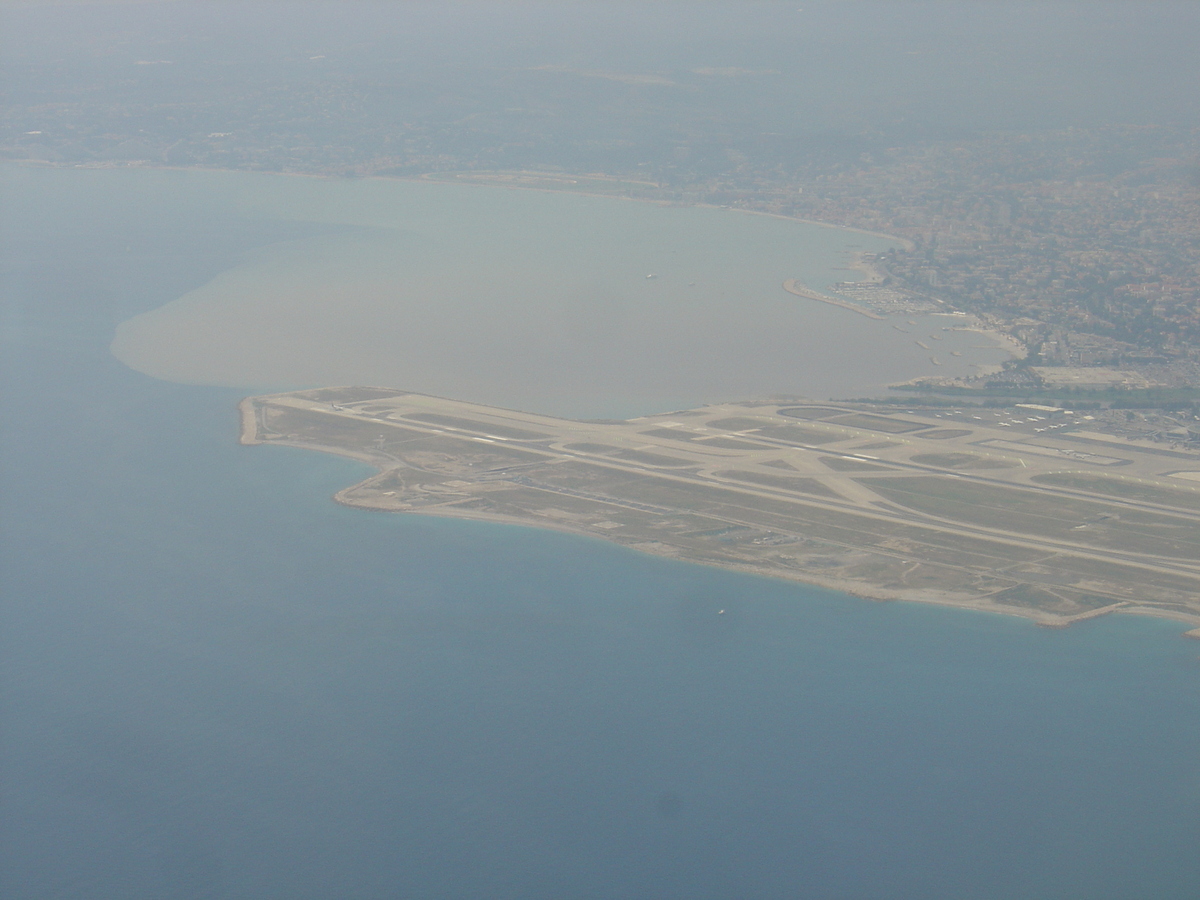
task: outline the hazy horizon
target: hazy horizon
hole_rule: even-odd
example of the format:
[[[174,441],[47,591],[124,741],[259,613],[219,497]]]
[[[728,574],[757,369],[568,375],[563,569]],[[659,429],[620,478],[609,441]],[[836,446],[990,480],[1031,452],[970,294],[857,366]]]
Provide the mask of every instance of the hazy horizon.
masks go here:
[[[1193,900],[1200,880],[1200,668],[1200,573],[1200,191],[1200,4],[1193,2],[242,2],[0,2],[0,786],[0,893],[12,900],[372,900],[610,900],[1061,900]],[[449,397],[390,406],[372,389],[255,400],[246,393],[362,381]],[[553,424],[452,402],[472,401],[588,419],[676,411],[658,422]],[[691,412],[688,406],[805,391],[821,402]]]

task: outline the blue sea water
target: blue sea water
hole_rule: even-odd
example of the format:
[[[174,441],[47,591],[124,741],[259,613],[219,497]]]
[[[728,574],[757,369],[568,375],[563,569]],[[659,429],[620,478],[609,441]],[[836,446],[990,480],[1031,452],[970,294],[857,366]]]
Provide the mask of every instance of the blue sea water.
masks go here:
[[[205,282],[256,245],[304,236],[302,226],[198,212],[186,222],[148,218],[147,210],[50,196],[35,213],[4,219],[0,674],[2,678],[0,892],[7,898],[856,898],[1195,898],[1200,872],[1200,647],[1160,620],[1108,618],[1053,632],[1013,619],[857,598],[643,556],[592,540],[517,528],[366,513],[337,506],[328,497],[364,471],[344,461],[282,448],[237,446],[236,391],[165,384],[123,368],[106,349],[118,322]]]

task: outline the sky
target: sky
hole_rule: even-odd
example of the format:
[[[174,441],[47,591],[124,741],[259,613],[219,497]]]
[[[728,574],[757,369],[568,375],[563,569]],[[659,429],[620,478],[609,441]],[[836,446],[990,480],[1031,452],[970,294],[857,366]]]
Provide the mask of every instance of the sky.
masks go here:
[[[641,2],[188,2],[9,2],[3,6],[3,58],[7,67],[49,63],[80,76],[135,59],[203,60],[228,66],[230,78],[252,78],[258,66],[288,66],[320,55],[324,73],[419,73],[427,76],[525,66],[558,66],[663,75],[701,68],[775,73],[762,88],[774,109],[790,101],[837,126],[881,127],[902,122],[934,128],[1037,128],[1057,125],[1130,124],[1194,124],[1200,121],[1200,58],[1193,45],[1200,28],[1200,4],[1192,2],[868,2]]]

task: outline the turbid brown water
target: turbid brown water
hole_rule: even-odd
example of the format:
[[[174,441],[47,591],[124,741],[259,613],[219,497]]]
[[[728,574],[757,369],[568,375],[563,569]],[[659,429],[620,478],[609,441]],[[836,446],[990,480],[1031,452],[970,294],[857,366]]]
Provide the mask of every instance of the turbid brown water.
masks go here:
[[[940,330],[955,320],[930,316],[921,326],[947,334],[947,343],[964,354],[935,367],[921,349],[883,322],[791,295],[781,285],[790,276],[819,287],[845,278],[844,263],[855,250],[884,250],[889,239],[837,228],[707,207],[672,207],[618,199],[490,187],[383,180],[347,181],[208,172],[173,175],[170,184],[205,190],[252,215],[337,225],[341,233],[272,245],[198,289],[121,325],[112,349],[129,366],[160,378],[191,383],[255,387],[333,384],[379,384],[509,407],[574,416],[624,416],[732,399],[786,394],[819,397],[862,395],[895,381],[927,374],[954,375],[1005,357],[977,335]]]

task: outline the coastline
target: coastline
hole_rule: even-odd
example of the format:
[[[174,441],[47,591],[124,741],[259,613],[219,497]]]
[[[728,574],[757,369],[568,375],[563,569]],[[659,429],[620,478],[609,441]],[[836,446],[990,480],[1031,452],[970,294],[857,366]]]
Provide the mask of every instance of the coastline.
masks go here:
[[[878,541],[879,509],[862,540],[840,533],[848,525],[835,523],[832,534],[796,518],[785,521],[788,498],[752,481],[750,487],[732,485],[723,466],[754,464],[733,462],[734,448],[699,449],[693,438],[676,445],[679,452],[719,455],[708,463],[716,477],[706,501],[732,504],[715,513],[687,504],[678,508],[662,493],[666,478],[676,484],[693,483],[689,474],[672,475],[660,468],[676,434],[671,428],[652,430],[659,416],[608,424],[578,422],[401,392],[392,398],[356,400],[355,389],[376,397],[383,389],[331,388],[243,400],[239,405],[242,445],[275,444],[328,453],[369,465],[375,472],[335,492],[332,499],[345,507],[379,512],[406,513],[542,529],[597,539],[654,556],[826,589],[863,599],[912,602],[1020,617],[1043,627],[1060,628],[1113,613],[1163,618],[1186,625],[1185,636],[1200,639],[1200,615],[1192,601],[1172,602],[1152,573],[1165,571],[1152,560],[1125,559],[1125,564],[1143,565],[1145,575],[1117,576],[1121,561],[1091,554],[1109,568],[1084,578],[1087,603],[1043,599],[1041,575],[1032,578],[1033,595],[1003,576],[980,569],[980,560],[964,567],[982,578],[941,577],[926,569],[910,580],[909,573],[924,565],[911,518],[893,540]],[[392,449],[382,437],[341,442],[338,422],[371,422],[371,429],[396,427],[406,448],[423,433],[436,443],[422,450]],[[647,477],[648,492],[607,493],[601,482],[570,482],[572,467],[606,465],[621,478]],[[749,420],[716,417],[763,415],[751,401],[705,408],[714,421],[728,421],[728,428],[745,429]],[[694,535],[711,535],[713,526],[753,536],[761,532],[760,551],[744,552],[724,538],[697,540]],[[843,502],[804,487],[781,486],[806,495],[791,500],[811,510]],[[540,453],[543,460],[561,453],[564,476],[539,474],[532,457]],[[803,427],[841,434],[849,442],[862,442],[863,432],[810,421]],[[950,528],[950,545],[961,541],[976,556],[986,550],[961,530]],[[1018,543],[1038,550],[1033,559],[1071,550],[1061,544],[1043,551],[1013,533]],[[462,451],[473,465],[489,467],[480,477],[452,461]],[[628,443],[610,431],[606,439],[597,432],[623,424],[634,430]],[[946,563],[936,550],[932,566],[960,570],[964,565]],[[748,492],[742,514],[730,489]],[[840,453],[824,441],[814,453]],[[764,515],[768,531],[753,532]],[[680,514],[695,524],[677,528]],[[648,455],[640,445],[658,438]],[[875,454],[871,468],[888,464]],[[1072,589],[1059,575],[1051,582]],[[852,481],[851,486],[869,487],[873,482]],[[506,475],[505,460],[517,469]],[[642,450],[620,451],[626,443]],[[612,446],[587,442],[610,439]],[[1013,559],[1030,559],[1024,550]]]
[[[884,239],[898,244],[910,251],[916,246],[911,240],[892,234],[835,223],[772,212],[717,204],[621,195],[566,187],[562,188],[521,184],[498,179],[490,181],[486,179],[487,173],[478,173],[482,176],[476,180],[476,184],[555,193],[569,193],[583,196],[630,200],[664,206],[679,206],[712,209],[722,209],[749,215],[761,216],[840,230],[849,233]],[[490,173],[543,178],[549,181],[577,178],[586,178],[598,181],[608,180],[615,183],[643,184],[655,187],[659,186],[651,182],[642,182],[610,176],[574,176],[563,173],[541,173],[532,171],[502,172]],[[440,177],[438,173],[428,173],[420,176],[403,176],[375,175],[363,177],[410,181],[421,181],[451,184],[465,184],[465,179]]]
[[[922,590],[888,590],[862,581],[833,578],[813,574],[800,577],[788,570],[694,558],[667,544],[626,543],[579,528],[574,528],[564,521],[534,523],[527,519],[475,511],[456,511],[401,509],[355,501],[349,495],[376,476],[371,476],[334,494],[331,499],[346,507],[372,512],[409,514],[552,531],[606,542],[640,553],[721,570],[815,587],[874,602],[906,602],[1027,619],[1042,628],[1063,629],[1080,622],[1120,613],[1166,619],[1195,627],[1181,635],[1200,641],[1200,617],[1133,606],[1121,602],[1069,616],[1055,615],[1032,609],[959,596],[946,592]],[[366,458],[331,449],[326,451],[361,461]],[[309,445],[297,443],[290,445],[307,449],[317,449]]]
[[[1013,336],[996,328],[989,327],[986,323],[981,322],[977,325],[961,327],[954,330],[966,332],[973,332],[998,341],[1000,348],[1017,359],[1024,359],[1028,354],[1028,348]]]
[[[60,165],[46,160],[32,159],[10,159],[2,162],[13,165],[69,169],[143,169],[184,172],[216,172],[302,178],[337,181],[349,179],[358,180],[378,180],[420,183],[467,184],[471,182],[459,178],[439,177],[442,173],[429,173],[411,176],[374,174],[370,175],[347,175],[281,171],[270,171],[214,166],[174,166],[147,161],[144,165],[137,162],[128,164]],[[661,206],[679,206],[718,209],[835,229],[849,233],[879,238],[894,242],[909,250],[915,246],[911,240],[900,236],[841,224],[765,211],[699,202],[690,203],[677,200],[642,197],[565,187],[550,187],[481,179],[476,180],[476,185],[530,191],[573,194],[583,196],[638,202]],[[597,176],[576,176],[565,173],[499,172],[492,174],[508,174],[567,179],[582,177],[602,180]],[[612,182],[639,183],[650,185],[654,183],[611,177]]]
[[[239,441],[240,445],[253,446],[263,443],[258,437],[258,430],[257,412],[250,398],[245,398],[238,405],[240,417],[240,432]]]
[[[909,591],[891,591],[855,581],[823,577],[814,573],[801,578],[792,573],[761,566],[723,564],[644,546],[635,546],[613,542],[648,553],[768,577],[820,586],[855,596],[883,601],[902,600],[994,612],[1027,618],[1047,627],[1061,627],[1111,612],[1156,616],[1200,625],[1200,619],[1169,614],[1159,610],[1139,608],[1132,604],[1120,603],[1072,616],[1054,616],[1034,610],[988,603],[930,592],[916,595]],[[844,308],[873,319],[887,318],[847,302],[817,292],[790,278],[783,286],[789,293]],[[534,524],[518,518],[481,514],[461,515],[456,513],[457,518],[474,518],[499,524],[520,524],[526,527],[540,527],[596,538],[594,533],[561,524]],[[240,443],[247,446],[262,444],[254,411],[248,399],[240,404]],[[351,453],[332,447],[317,447],[296,441],[293,446],[333,453],[378,467],[381,461],[376,455]],[[385,509],[348,501],[343,495],[347,491],[339,491],[335,498],[339,503],[360,508]],[[237,169],[215,170],[192,167],[175,167],[187,171],[215,171],[244,172]],[[302,173],[288,173],[303,177],[336,179],[337,176],[306,175]],[[963,328],[985,334],[993,334],[984,328]],[[1200,626],[1187,634],[1200,639]],[[448,515],[440,512],[423,511],[427,515]],[[415,179],[371,176],[406,181]],[[270,443],[290,443],[273,439]],[[522,189],[539,189],[513,185]],[[832,227],[828,223],[814,223]]]
[[[886,317],[858,305],[822,293],[812,289],[795,279],[786,279],[782,285],[783,289],[791,294],[845,309],[875,320],[884,320]]]

